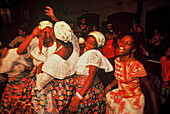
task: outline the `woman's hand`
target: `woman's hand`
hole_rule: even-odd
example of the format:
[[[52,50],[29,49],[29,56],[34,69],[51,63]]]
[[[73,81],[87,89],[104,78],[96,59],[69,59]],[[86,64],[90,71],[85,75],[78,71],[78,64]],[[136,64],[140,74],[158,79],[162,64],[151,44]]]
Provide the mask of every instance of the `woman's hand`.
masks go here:
[[[52,8],[48,6],[46,6],[47,9],[45,11],[45,15],[49,16],[53,21],[58,22],[59,20],[55,17],[54,12]]]
[[[32,33],[33,36],[39,36],[41,33],[41,29],[38,27],[34,28],[34,29]]]
[[[111,88],[110,83],[106,88],[105,91],[105,96],[107,93],[108,92],[112,89]]]
[[[50,17],[55,17],[54,12],[52,8],[48,6],[45,7],[48,8],[44,11],[47,12],[44,14]]]
[[[71,112],[77,112],[78,110],[79,105],[80,101],[80,97],[79,99],[76,95],[75,98],[70,104],[68,110]]]

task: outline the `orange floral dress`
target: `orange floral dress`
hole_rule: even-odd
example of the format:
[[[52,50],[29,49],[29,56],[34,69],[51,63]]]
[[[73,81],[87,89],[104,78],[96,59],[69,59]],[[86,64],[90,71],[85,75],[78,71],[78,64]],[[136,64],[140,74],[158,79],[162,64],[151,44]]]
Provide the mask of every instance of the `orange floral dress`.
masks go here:
[[[120,61],[120,57],[117,57],[115,61],[115,76],[118,81],[118,88],[116,89],[114,89],[106,94],[106,104],[107,102],[106,110],[106,114],[143,114],[143,110],[145,102],[145,99],[140,87],[140,81],[139,77],[143,77],[147,75],[143,65],[138,61],[137,60],[133,60],[129,62],[122,62]]]

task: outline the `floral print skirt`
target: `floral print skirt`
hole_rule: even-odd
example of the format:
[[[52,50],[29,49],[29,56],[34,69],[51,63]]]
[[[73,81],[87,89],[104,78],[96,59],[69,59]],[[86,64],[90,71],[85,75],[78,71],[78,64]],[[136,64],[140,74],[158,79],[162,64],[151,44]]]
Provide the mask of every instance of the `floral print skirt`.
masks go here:
[[[35,95],[34,89],[36,81],[36,76],[38,75],[37,70],[38,72],[38,67],[36,66],[35,65],[30,73],[28,80],[27,80],[25,88],[22,93],[22,96],[19,100],[18,107],[16,111],[17,113],[24,114],[34,114],[34,108],[32,102],[33,95],[34,97]]]
[[[80,101],[80,104],[78,110],[78,114],[105,114],[105,106],[106,108],[104,93],[104,87],[102,83],[98,77],[96,76],[95,80],[93,84],[86,93],[86,95],[82,98],[84,99]],[[77,84],[76,91],[78,91],[79,92],[83,86],[85,82],[88,77],[87,75],[79,75],[77,76],[76,76],[75,80]],[[73,100],[76,94],[74,92],[74,97],[71,99]]]
[[[18,105],[17,107],[20,98],[22,97],[22,93],[26,86],[26,84],[29,78],[28,74],[24,73],[21,73],[23,74],[13,77],[9,77],[8,79],[8,83],[7,83],[3,93],[2,96],[0,104],[0,113],[15,113],[16,109],[17,111]]]
[[[115,89],[111,91],[106,94],[106,105],[107,103],[106,110],[106,114],[143,114],[144,105],[145,101],[144,95],[142,94],[136,96],[130,97],[129,98],[123,97],[123,95],[124,94],[120,93],[119,89]]]
[[[76,75],[71,75],[61,80],[57,79],[52,80],[45,88],[40,91],[38,91],[36,92],[36,96],[33,97],[32,101],[34,105],[35,111],[36,113],[40,113],[57,114],[61,114],[65,113],[67,114],[67,109],[71,100],[72,97],[75,92],[76,82],[74,80],[74,76]]]

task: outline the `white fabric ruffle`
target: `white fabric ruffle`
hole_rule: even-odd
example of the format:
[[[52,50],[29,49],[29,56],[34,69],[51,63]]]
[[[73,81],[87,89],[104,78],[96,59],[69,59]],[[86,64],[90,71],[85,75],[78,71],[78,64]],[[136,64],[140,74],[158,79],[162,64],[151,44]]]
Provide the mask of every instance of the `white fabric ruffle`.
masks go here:
[[[101,69],[103,69],[106,71],[104,72],[109,72],[113,71],[113,67],[110,62],[109,62],[107,58],[104,57],[100,51],[93,49],[91,50],[89,50],[82,55],[81,55],[77,64],[77,74],[82,75],[87,75],[89,71],[89,67],[87,66],[92,65],[93,65]]]
[[[18,55],[17,53],[17,49],[19,48],[15,48],[11,49],[8,49],[7,55],[3,58],[1,59],[2,63],[0,66],[0,73],[7,73],[9,77],[13,77],[20,74],[25,70],[25,66],[26,66],[30,67],[32,64],[32,63],[29,58],[24,58],[27,56],[23,55]]]

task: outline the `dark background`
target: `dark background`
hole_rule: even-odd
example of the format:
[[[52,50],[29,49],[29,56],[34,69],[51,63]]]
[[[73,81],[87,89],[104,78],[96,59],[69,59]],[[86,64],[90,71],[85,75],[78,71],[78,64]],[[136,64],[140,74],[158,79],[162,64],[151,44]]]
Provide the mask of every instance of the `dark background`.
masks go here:
[[[71,13],[68,7],[64,6],[65,2],[71,3],[77,5],[78,8],[81,5],[75,2],[77,1],[71,0],[71,2],[68,0],[0,0],[0,7],[1,11],[4,10],[9,9],[11,14],[12,21],[11,22],[5,13],[5,22],[1,13],[0,18],[0,41],[4,44],[2,45],[7,46],[11,40],[18,35],[18,28],[22,25],[26,26],[27,28],[27,34],[31,34],[30,33],[37,24],[42,20],[43,20],[47,19],[51,21],[51,19],[47,16],[45,14],[44,9],[45,11],[45,6],[52,6],[58,19],[60,20],[71,21],[67,15],[69,13]],[[170,16],[169,12],[170,10],[170,6],[167,5],[155,8],[151,9],[153,10],[146,11],[145,24],[145,33],[147,38],[150,39],[154,28],[160,28],[162,32],[163,35],[166,34],[166,38],[169,43],[170,25]],[[129,28],[133,26],[133,21],[134,19],[136,24],[140,24],[141,20],[141,15],[143,3],[144,0],[136,0],[137,4],[137,6],[136,13],[120,12],[115,13],[107,16],[107,22],[102,22],[101,27],[103,29],[105,28],[108,22],[113,24],[113,29],[114,27],[115,32],[122,31],[120,32],[125,33],[129,32]],[[100,15],[99,14],[89,13],[88,11],[84,10],[83,9],[84,14],[80,15],[77,19],[75,23],[78,24],[81,17],[86,17],[88,25],[100,25],[99,21],[100,17]],[[123,2],[118,2],[117,5],[119,5],[123,4]],[[96,2],[95,7],[99,4]]]

